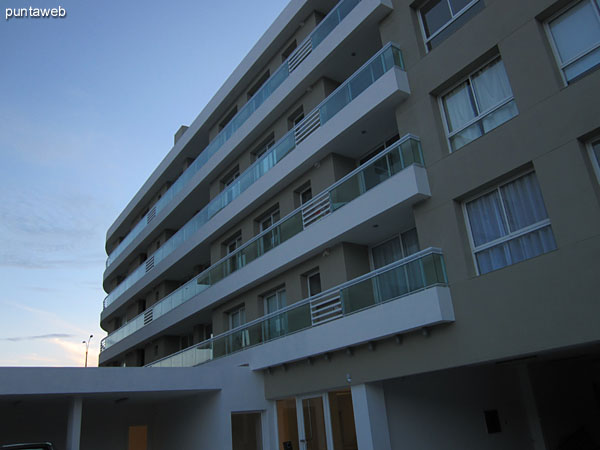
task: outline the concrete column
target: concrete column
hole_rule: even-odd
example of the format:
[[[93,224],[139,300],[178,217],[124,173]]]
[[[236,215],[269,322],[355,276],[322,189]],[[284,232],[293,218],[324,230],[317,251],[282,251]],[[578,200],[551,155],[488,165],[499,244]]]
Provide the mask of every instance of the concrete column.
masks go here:
[[[72,399],[71,400],[69,406],[68,420],[67,427],[66,450],[79,450],[80,448],[81,427],[82,419],[82,398],[77,397]]]
[[[351,388],[354,415],[358,447],[359,450],[391,450],[391,446],[388,425],[388,421],[383,388],[382,383],[370,383],[353,386]]]
[[[531,382],[529,371],[526,365],[523,365],[518,368],[519,380],[522,393],[522,399],[526,414],[529,427],[529,432],[532,443],[533,450],[547,450],[543,432],[535,399]]]

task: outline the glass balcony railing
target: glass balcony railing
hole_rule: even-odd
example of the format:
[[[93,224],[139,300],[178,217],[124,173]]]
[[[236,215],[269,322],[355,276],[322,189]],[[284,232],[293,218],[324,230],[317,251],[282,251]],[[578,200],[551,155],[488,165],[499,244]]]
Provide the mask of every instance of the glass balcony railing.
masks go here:
[[[151,321],[165,314],[256,259],[302,231],[312,224],[343,206],[412,164],[424,165],[420,143],[417,138],[411,135],[407,135],[344,177],[314,198],[286,216],[226,257],[222,259],[171,293],[128,323],[103,339],[101,346],[102,351],[113,345]]]
[[[151,367],[191,367],[251,347],[355,313],[435,286],[447,286],[448,282],[442,253],[440,249],[429,248],[317,295],[306,299],[232,330],[155,362],[147,365]]]
[[[217,213],[230,203],[267,172],[285,156],[296,147],[298,143],[312,133],[349,103],[390,69],[395,66],[403,68],[403,64],[400,49],[389,43],[339,87],[279,141],[264,155],[251,166],[233,183],[212,200],[180,229],[142,264],[105,297],[104,304],[105,308],[113,302],[129,288],[162,260],[169,255]],[[310,122],[310,126],[305,125]]]
[[[204,165],[231,137],[283,82],[296,67],[320,44],[361,0],[341,0],[332,10],[300,45],[296,51],[291,54],[254,95],[237,113],[227,125],[168,189],[164,195],[151,207],[149,212],[132,228],[123,240],[110,253],[106,262],[107,267],[113,263],[116,259],[133,240],[154,218],[162,209],[172,201],[175,196]]]

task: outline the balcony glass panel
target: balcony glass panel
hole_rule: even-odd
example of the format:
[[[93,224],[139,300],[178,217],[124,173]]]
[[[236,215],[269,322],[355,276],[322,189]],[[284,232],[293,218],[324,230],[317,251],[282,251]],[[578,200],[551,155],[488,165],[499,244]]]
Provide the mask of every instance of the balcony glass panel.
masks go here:
[[[359,0],[342,0],[320,23],[311,35],[311,41],[313,49],[317,47],[348,14],[359,2]]]
[[[200,169],[248,119],[272,94],[288,77],[290,73],[288,59],[280,66],[254,95],[240,110],[229,123],[201,153],[193,162],[178,178],[158,201],[154,205],[155,210],[152,214],[156,214],[163,209]],[[360,0],[342,0],[315,29],[307,38],[311,41],[312,49],[316,48],[321,41],[325,39],[346,15],[358,4]],[[107,267],[111,264],[146,226],[150,221],[146,214],[113,250],[108,257],[106,263]]]
[[[400,51],[395,47],[388,44],[383,50],[360,69],[345,83],[337,89],[319,106],[321,126],[329,120],[343,108],[378,79],[387,71],[393,67],[392,63],[403,69],[404,67]]]
[[[194,346],[149,365],[155,367],[179,367],[200,364],[209,360],[206,357],[197,362],[199,358],[186,356],[188,352],[197,353],[199,349],[213,349],[212,358],[222,357],[308,328],[318,326],[324,322],[314,321],[311,315],[311,303],[319,301],[325,296],[333,298],[339,297],[343,310],[331,320],[336,320],[352,313],[389,301],[401,298],[414,292],[434,286],[447,285],[443,256],[440,250],[430,248],[319,294],[291,305],[279,311],[253,321],[198,345]],[[421,281],[413,284],[411,277]]]
[[[215,284],[277,246],[303,231],[306,227],[303,221],[303,211],[309,209],[317,201],[323,201],[320,195],[280,220],[253,239],[185,284],[153,306],[153,319],[158,317],[184,302],[189,300],[209,287]],[[330,209],[324,216],[340,208],[366,192],[367,181],[370,189],[405,168],[406,161],[422,164],[423,159],[419,141],[408,135],[334,184],[323,192],[328,193]],[[417,267],[418,278],[412,279],[412,286],[422,282],[420,277],[421,269]],[[111,336],[110,342],[107,347],[119,341]],[[385,171],[385,176],[381,176],[380,171]],[[411,156],[403,158],[403,153]],[[131,334],[134,330],[123,336]],[[414,269],[408,268],[409,272]]]
[[[289,132],[273,147],[242,174],[239,178],[216,197],[189,221],[159,249],[151,257],[155,266],[198,230],[215,215],[243,192],[253,183],[276,164],[291,151],[296,147],[294,129]],[[390,44],[388,44],[375,55],[356,73],[352,76],[318,107],[322,125],[324,116],[329,118],[351,100],[351,96],[344,99],[344,105],[340,104],[337,96],[344,92],[350,93],[349,86],[356,77],[360,77],[362,72],[369,71],[373,83],[375,79],[371,67],[375,64],[384,61],[384,55],[400,51]],[[146,265],[142,264],[118,286],[105,297],[104,308],[109,305],[146,273]]]

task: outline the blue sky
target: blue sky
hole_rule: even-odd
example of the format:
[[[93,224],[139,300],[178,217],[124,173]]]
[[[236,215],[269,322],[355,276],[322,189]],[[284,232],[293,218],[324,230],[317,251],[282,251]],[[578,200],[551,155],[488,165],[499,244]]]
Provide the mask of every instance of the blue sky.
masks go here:
[[[190,124],[282,9],[288,0],[230,1],[182,0],[170,3],[153,1],[128,2],[109,0],[0,0],[0,345],[0,366],[83,366],[85,346],[81,341],[94,334],[90,347],[90,365],[96,365],[100,339],[106,334],[98,326],[104,292],[101,283],[106,257],[104,246],[106,230],[173,145],[173,135],[182,124]],[[68,11],[65,19],[4,19],[6,8],[60,6]]]

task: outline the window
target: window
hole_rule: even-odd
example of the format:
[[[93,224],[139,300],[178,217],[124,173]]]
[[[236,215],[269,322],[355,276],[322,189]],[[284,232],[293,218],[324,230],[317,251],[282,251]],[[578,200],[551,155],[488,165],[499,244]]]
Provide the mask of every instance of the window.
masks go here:
[[[472,74],[465,80],[441,97],[442,109],[451,150],[456,150],[495,128],[517,115],[518,112],[502,60],[498,58]]]
[[[237,233],[237,234],[223,243],[224,247],[225,247],[226,255],[233,253],[237,248],[241,246],[242,242],[241,233]]]
[[[396,134],[389,139],[384,142],[376,147],[367,154],[359,159],[359,166],[365,163],[387,148],[396,143],[400,138],[398,134]]]
[[[483,2],[478,0],[431,0],[422,7],[419,15],[425,40],[425,44],[428,51],[433,49],[460,27],[476,13],[484,7]]]
[[[291,114],[288,118],[288,131],[292,129],[302,121],[304,117],[303,108],[301,105],[300,107]]]
[[[232,413],[231,416],[232,438],[232,450],[258,450],[263,448],[262,441],[262,436],[261,415],[258,411],[254,413]]]
[[[285,307],[287,303],[286,298],[286,289],[279,289],[263,296],[263,299],[265,315],[273,313]],[[283,315],[278,315],[266,321],[265,331],[267,334],[266,338],[271,339],[283,335],[287,327],[287,317],[284,313]]]
[[[592,161],[592,164],[600,182],[600,140],[591,143],[589,147],[590,157]]]
[[[278,208],[275,209],[269,212],[259,220],[259,229],[261,233],[270,227],[280,219],[280,213]]]
[[[219,125],[219,131],[222,131],[227,125],[235,116],[237,113],[237,104],[236,106],[230,110],[230,111],[223,119]]]
[[[375,270],[399,260],[419,251],[420,249],[416,229],[414,228],[393,237],[378,245],[371,248],[371,253],[373,268]],[[399,295],[398,288],[399,284],[397,271],[393,270],[378,275],[380,293],[381,292],[382,298],[393,298]],[[421,273],[417,266],[413,264],[404,265],[408,285],[411,289],[415,286],[419,286],[422,281]]]
[[[221,181],[223,190],[232,184],[239,176],[240,175],[238,166],[234,169],[225,176]]]
[[[279,227],[277,227],[259,239],[258,243],[261,253],[268,251],[279,244]],[[261,233],[269,228],[280,219],[280,213],[278,207],[276,206],[260,218],[258,220],[259,233]]]
[[[566,82],[571,81],[596,66],[600,63],[600,0],[584,0],[570,6],[567,10],[562,11],[547,22],[546,27],[553,48]]]
[[[253,159],[255,161],[257,160],[269,150],[274,144],[275,143],[274,138],[274,134],[272,133],[263,141],[252,151]]]
[[[229,336],[228,335],[229,340],[228,344],[231,352],[242,348],[249,344],[249,339],[248,330],[242,330]],[[233,310],[228,313],[229,325],[230,330],[234,329],[246,323],[245,306],[241,306]]]
[[[319,294],[322,291],[320,274],[318,270],[316,270],[306,275],[308,294],[309,297]]]
[[[306,203],[312,199],[312,190],[310,184],[311,183],[306,183],[306,184],[300,187],[296,192],[297,196],[298,196],[299,206],[300,206]]]
[[[415,228],[413,228],[371,248],[371,253],[374,270],[384,266],[385,266],[419,251],[420,249],[417,233]]]
[[[253,97],[269,78],[270,74],[269,70],[267,70],[256,82],[249,90],[247,93],[247,99],[249,100]]]
[[[242,306],[234,310],[229,313],[229,325],[230,329],[236,328],[242,325],[246,322],[245,315],[245,308],[246,307]]]
[[[464,206],[468,225],[473,253],[478,273],[483,274],[555,250],[556,246],[550,223],[535,173],[533,172],[501,185],[471,201],[466,202]]]
[[[222,243],[222,245],[224,256],[234,253],[242,244],[241,232],[238,232],[232,237]],[[241,265],[241,251],[227,260],[227,274],[231,273],[238,269]]]
[[[222,192],[226,191],[225,195],[226,199],[224,200],[225,204],[228,204],[234,200],[240,193],[240,187],[239,183],[234,185],[235,180],[240,176],[239,167],[236,166],[233,170],[226,175],[221,181]],[[230,190],[228,188],[231,186]]]
[[[295,39],[294,39],[291,43],[284,51],[281,56],[282,60],[282,63],[285,62],[297,47],[297,43]]]

